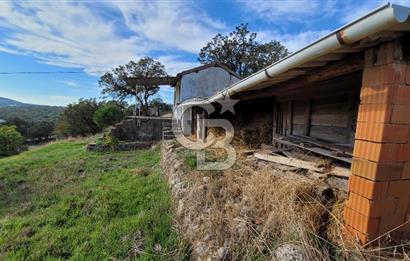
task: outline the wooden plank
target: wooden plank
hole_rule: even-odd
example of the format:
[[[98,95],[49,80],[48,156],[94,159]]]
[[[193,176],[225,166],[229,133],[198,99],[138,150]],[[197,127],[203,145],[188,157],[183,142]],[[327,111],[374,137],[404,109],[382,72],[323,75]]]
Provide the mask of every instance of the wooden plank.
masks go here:
[[[319,140],[324,141],[330,143],[344,143],[345,141],[346,132],[347,132],[346,128],[337,127],[331,126],[320,126],[312,125],[310,131],[310,136]]]
[[[329,174],[332,175],[345,178],[349,178],[350,176],[350,169],[342,167],[339,167],[337,166],[333,168]]]
[[[328,96],[337,93],[345,93],[351,91],[360,91],[362,77],[360,70],[355,74],[341,76],[338,78],[330,79],[317,82],[307,82],[306,77],[300,77],[288,82],[272,85],[274,84],[267,84],[266,88],[258,90],[238,93],[233,96],[234,99],[246,100],[276,96],[285,96],[309,98],[313,97]]]
[[[347,156],[352,157],[352,150],[348,145],[350,144],[334,144],[323,142],[307,136],[292,135],[292,136],[288,137],[295,143],[300,142],[304,143],[311,144],[316,147],[318,147],[328,149],[335,152],[340,153]]]
[[[352,163],[352,159],[349,157],[343,157],[332,155],[332,151],[327,149],[324,149],[316,147],[308,147],[298,144],[278,138],[275,138],[275,142],[277,142],[285,145],[297,147],[320,155],[335,159],[348,163]]]
[[[280,164],[294,167],[298,168],[305,169],[317,172],[323,172],[323,169],[317,167],[314,163],[307,161],[298,160],[298,159],[289,158],[282,156],[272,155],[259,153],[255,153],[254,156],[259,159],[271,162]]]
[[[303,113],[298,113],[294,112],[293,123],[294,124],[299,124],[303,125],[305,121],[305,118]]]
[[[293,131],[293,101],[289,101],[289,131],[288,135],[291,135]]]
[[[304,129],[303,134],[304,135],[308,136],[310,132],[311,119],[311,115],[312,99],[308,99],[305,106],[304,125]]]
[[[328,114],[321,114],[313,113],[311,117],[311,125],[315,126],[319,126],[336,127],[346,128],[347,125],[349,121],[349,116],[348,112],[347,112],[343,114],[339,113],[339,114],[330,112],[329,110]]]
[[[324,80],[351,73],[360,70],[362,70],[364,66],[364,59],[359,56],[353,56],[348,58],[347,58],[333,64],[325,67],[324,69],[319,72],[314,73],[310,74],[306,77],[308,82],[313,82],[321,80]]]
[[[296,135],[303,135],[303,134],[305,130],[305,125],[303,124],[293,124],[293,133],[291,134]]]

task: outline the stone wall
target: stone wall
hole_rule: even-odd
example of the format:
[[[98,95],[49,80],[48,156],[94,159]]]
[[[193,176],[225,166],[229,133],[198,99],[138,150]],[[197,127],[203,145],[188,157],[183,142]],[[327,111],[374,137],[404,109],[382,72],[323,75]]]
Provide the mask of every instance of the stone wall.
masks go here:
[[[153,117],[136,116],[134,117],[130,117],[118,124],[114,127],[110,129],[108,135],[112,137],[121,141],[158,141],[162,139],[162,133],[165,128],[170,128],[171,124],[171,118]]]

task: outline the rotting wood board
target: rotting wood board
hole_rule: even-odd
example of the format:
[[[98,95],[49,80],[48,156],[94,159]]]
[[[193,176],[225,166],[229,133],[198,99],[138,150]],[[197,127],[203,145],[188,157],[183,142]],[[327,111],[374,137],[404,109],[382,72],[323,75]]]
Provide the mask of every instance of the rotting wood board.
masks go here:
[[[330,171],[329,175],[337,176],[338,177],[349,178],[350,174],[350,169],[342,167],[339,167],[337,166],[333,168],[332,171]]]
[[[316,164],[312,163],[312,162],[300,160],[292,158],[288,158],[283,156],[276,155],[272,155],[256,152],[258,153],[254,153],[254,156],[259,159],[271,162],[280,164],[294,167],[313,171],[322,173],[324,169],[316,167]]]
[[[343,157],[332,155],[332,150],[325,149],[317,147],[306,147],[303,143],[299,144],[286,140],[285,140],[278,138],[273,138],[275,142],[276,142],[280,143],[284,145],[296,147],[324,156],[338,160],[348,163],[351,163],[352,159],[349,157]]]

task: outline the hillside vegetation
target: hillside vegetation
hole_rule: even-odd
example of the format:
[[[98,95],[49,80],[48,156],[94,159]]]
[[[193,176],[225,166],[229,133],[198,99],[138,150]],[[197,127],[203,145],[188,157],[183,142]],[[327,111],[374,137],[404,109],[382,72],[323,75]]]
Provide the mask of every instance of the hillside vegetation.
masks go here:
[[[11,157],[0,159],[0,260],[10,259],[19,260],[67,259],[84,260],[99,260],[136,258],[145,260],[152,259],[164,260],[178,258],[178,239],[171,226],[170,205],[169,192],[165,182],[162,178],[158,164],[160,158],[158,149],[133,152],[99,153],[92,153],[84,151],[85,139],[55,143]]]
[[[63,111],[64,107],[58,106],[37,105],[24,103],[14,100],[2,97],[0,97],[0,119],[6,120],[13,118],[19,118],[29,122],[33,122],[48,121],[55,122],[58,118],[59,114]]]
[[[5,120],[15,118],[19,118],[29,122],[38,122],[42,121],[51,122],[56,122],[61,112],[63,111],[64,107],[53,106],[33,105],[26,105],[28,106],[20,107],[11,106],[9,107],[0,107],[0,119]]]

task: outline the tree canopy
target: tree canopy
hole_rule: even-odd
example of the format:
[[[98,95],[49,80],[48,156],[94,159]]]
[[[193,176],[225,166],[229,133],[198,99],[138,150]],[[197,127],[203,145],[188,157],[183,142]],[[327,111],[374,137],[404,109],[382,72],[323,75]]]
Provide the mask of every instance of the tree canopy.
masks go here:
[[[16,130],[16,126],[0,126],[0,157],[5,156],[9,156],[17,154],[27,149],[27,147],[25,144],[25,140],[23,136]]]
[[[199,51],[198,59],[201,63],[206,64],[212,62],[219,62],[224,64],[241,76],[248,76],[288,55],[289,51],[280,42],[275,40],[265,43],[256,42],[257,32],[251,32],[248,28],[248,24],[241,24],[235,28],[235,30],[227,35],[218,34]]]
[[[18,117],[13,117],[8,119],[4,122],[0,124],[0,125],[15,126],[17,131],[24,137],[27,139],[44,138],[48,138],[53,135],[55,124],[53,121],[32,121],[30,122],[22,119]]]
[[[131,61],[127,64],[119,66],[104,74],[99,81],[99,85],[102,89],[102,94],[110,96],[121,101],[127,98],[136,97],[138,104],[143,115],[148,115],[149,99],[159,92],[159,85],[150,85],[128,86],[125,81],[125,78],[130,77],[138,77],[143,78],[168,76],[163,65],[158,61],[156,61],[150,57],[144,57],[137,62]]]
[[[95,134],[101,131],[100,127],[94,122],[93,117],[99,106],[95,99],[80,99],[78,103],[69,104],[64,110],[61,114],[57,124],[56,131],[59,136],[86,136],[91,134]]]
[[[96,111],[94,114],[93,119],[96,124],[101,128],[105,128],[109,126],[111,126],[121,121],[124,117],[124,108],[115,103],[111,102],[103,104]]]

